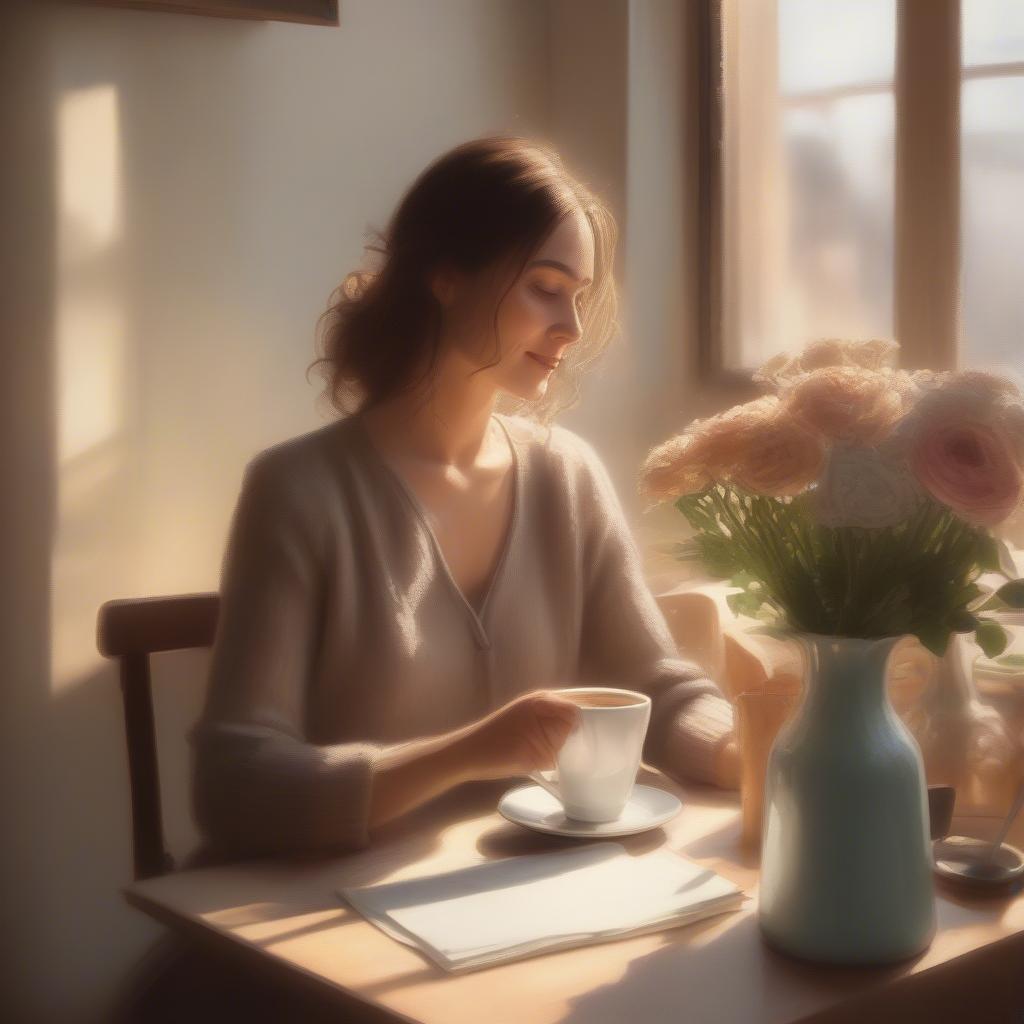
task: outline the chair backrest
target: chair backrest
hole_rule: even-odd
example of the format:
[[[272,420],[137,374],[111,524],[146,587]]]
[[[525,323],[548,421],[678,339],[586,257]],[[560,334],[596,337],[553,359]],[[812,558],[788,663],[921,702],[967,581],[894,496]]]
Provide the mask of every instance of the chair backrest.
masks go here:
[[[165,845],[160,793],[150,669],[150,655],[160,652],[207,647],[213,644],[219,610],[219,593],[199,593],[161,597],[110,600],[100,607],[97,619],[97,647],[102,656],[119,660],[131,788],[134,872],[137,880],[174,871],[175,864]]]

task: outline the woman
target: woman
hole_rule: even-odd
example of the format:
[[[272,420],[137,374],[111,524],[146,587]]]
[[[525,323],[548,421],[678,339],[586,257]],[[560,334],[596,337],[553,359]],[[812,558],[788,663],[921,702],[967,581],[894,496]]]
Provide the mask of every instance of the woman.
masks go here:
[[[616,230],[609,212],[542,143],[498,136],[462,144],[429,166],[402,200],[384,236],[379,270],[348,275],[325,316],[321,360],[331,401],[343,418],[262,452],[247,465],[223,563],[220,614],[204,714],[193,732],[195,810],[207,843],[198,862],[271,853],[340,852],[372,846],[377,828],[462,781],[511,778],[551,766],[574,721],[574,706],[549,691],[585,681],[643,690],[654,699],[643,759],[670,773],[735,788],[739,776],[730,705],[696,666],[679,658],[662,615],[644,582],[639,555],[607,472],[591,446],[551,419],[577,399],[579,372],[605,348],[617,325],[612,267]],[[158,980],[138,984],[122,1020],[176,1020],[181,1013],[245,1013],[249,1019],[314,1019],[318,1010],[263,979],[235,978],[232,969],[172,944],[158,953]]]
[[[212,853],[226,857],[366,848],[378,827],[461,781],[512,777],[551,766],[574,721],[574,706],[549,691],[586,682],[644,690],[654,699],[644,759],[679,776],[735,787],[738,773],[730,706],[713,682],[678,654],[642,574],[638,553],[608,474],[591,446],[550,419],[577,398],[579,371],[605,347],[615,330],[614,221],[601,203],[569,175],[549,147],[519,137],[493,137],[461,144],[426,169],[401,202],[382,241],[383,264],[376,272],[348,275],[324,319],[322,366],[339,420],[262,452],[248,464],[223,565],[221,618],[213,654],[207,709],[194,733],[196,813]]]

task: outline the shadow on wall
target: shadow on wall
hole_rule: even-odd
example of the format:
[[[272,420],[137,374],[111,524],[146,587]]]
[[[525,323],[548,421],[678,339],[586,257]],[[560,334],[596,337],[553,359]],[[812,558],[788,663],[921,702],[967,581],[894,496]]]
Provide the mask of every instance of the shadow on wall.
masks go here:
[[[151,509],[153,470],[145,461],[160,440],[154,430],[177,430],[181,420],[142,403],[175,392],[165,379],[157,390],[154,375],[182,358],[172,350],[139,357],[153,277],[188,287],[220,253],[190,257],[186,222],[154,266],[138,241],[158,208],[203,205],[186,165],[170,187],[155,192],[147,186],[149,167],[129,166],[120,139],[145,137],[148,159],[162,159],[158,133],[183,134],[206,85],[186,86],[182,105],[154,120],[142,58],[130,55],[118,62],[82,43],[78,32],[96,12],[42,7],[33,12],[16,9],[2,58],[16,87],[3,96],[5,138],[18,159],[5,169],[20,203],[3,244],[12,246],[5,315],[13,317],[8,427],[2,433],[12,495],[4,554],[4,704],[0,712],[6,768],[3,861],[4,1007],[17,1020],[98,1021],[126,971],[164,930],[124,903],[119,890],[132,879],[129,786],[117,665],[103,660],[95,647],[96,612],[105,599],[150,594],[159,570],[181,556],[174,539],[154,546],[154,521],[170,522],[175,507]],[[169,837],[178,853],[192,845],[195,834],[188,811],[184,721],[197,713],[205,678],[206,652],[164,658],[153,668]],[[257,28],[233,25],[230,30],[205,27],[223,62],[223,84],[232,82],[232,60]],[[213,181],[213,225],[230,238],[235,190]],[[93,67],[119,67],[118,86],[94,77]],[[237,182],[237,170],[222,163],[214,172]],[[228,139],[222,151],[244,156]],[[103,40],[101,25],[86,38]],[[174,536],[189,534],[182,521]]]

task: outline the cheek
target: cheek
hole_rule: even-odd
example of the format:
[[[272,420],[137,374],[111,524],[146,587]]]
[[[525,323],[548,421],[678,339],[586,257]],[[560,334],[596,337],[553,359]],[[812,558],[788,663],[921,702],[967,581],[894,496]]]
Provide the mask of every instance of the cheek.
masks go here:
[[[507,343],[510,349],[528,347],[527,342],[531,341],[545,330],[549,317],[543,301],[528,294],[519,294],[514,296],[510,295],[504,310],[504,318],[500,321],[503,338],[507,338]]]

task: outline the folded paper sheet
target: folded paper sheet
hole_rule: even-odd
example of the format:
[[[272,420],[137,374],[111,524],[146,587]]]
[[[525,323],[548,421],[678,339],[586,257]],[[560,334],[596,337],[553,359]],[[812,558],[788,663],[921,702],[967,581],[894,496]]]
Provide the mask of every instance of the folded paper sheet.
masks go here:
[[[397,940],[417,948],[450,973],[528,957],[541,952],[602,942],[636,934],[677,927],[740,907],[745,893],[725,878],[664,848],[634,857],[619,843],[607,841],[555,852],[520,856],[411,880],[339,890],[341,896],[372,923]]]

